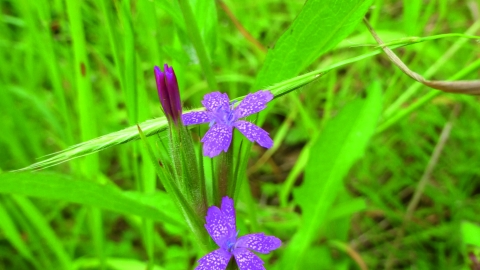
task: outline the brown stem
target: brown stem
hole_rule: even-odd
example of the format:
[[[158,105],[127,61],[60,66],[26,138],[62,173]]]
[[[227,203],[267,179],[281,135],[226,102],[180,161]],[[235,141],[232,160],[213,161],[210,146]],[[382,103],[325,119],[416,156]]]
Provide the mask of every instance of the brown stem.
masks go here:
[[[220,6],[230,19],[233,23],[235,26],[245,38],[257,48],[261,51],[265,52],[267,51],[265,47],[256,39],[246,30],[235,16],[233,13],[223,1],[219,0],[216,2],[218,2]]]

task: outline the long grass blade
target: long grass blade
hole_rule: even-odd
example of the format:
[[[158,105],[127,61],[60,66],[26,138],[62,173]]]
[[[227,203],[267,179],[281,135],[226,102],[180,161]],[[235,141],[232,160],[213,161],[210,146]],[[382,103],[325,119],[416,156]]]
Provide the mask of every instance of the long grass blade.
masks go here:
[[[107,148],[122,144],[135,140],[139,140],[138,130],[136,126],[132,126],[125,129],[74,145],[62,151],[55,153],[49,155],[47,159],[38,162],[17,171],[22,171],[42,169],[57,165],[66,161],[98,152]],[[313,71],[278,83],[266,88],[271,91],[275,99],[292,92],[302,87],[315,81],[329,71],[366,59],[384,52],[379,48],[374,51],[341,61],[326,67],[318,69]],[[151,119],[139,124],[146,137],[159,134],[163,137],[167,137],[165,131],[167,130],[168,124],[165,117]],[[412,40],[405,40],[406,43],[400,43],[396,42],[390,49],[394,49],[408,45],[425,41],[432,40],[432,37],[424,37]],[[244,96],[233,99],[235,101],[241,101]],[[204,108],[197,108],[186,112],[202,110]],[[464,38],[474,38],[466,36]]]

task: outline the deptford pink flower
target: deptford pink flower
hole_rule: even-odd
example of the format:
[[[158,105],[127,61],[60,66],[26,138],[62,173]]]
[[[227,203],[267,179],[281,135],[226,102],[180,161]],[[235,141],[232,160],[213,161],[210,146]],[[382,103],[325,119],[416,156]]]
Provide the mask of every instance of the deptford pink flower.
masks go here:
[[[172,120],[176,125],[178,122],[178,120],[182,113],[182,109],[178,85],[174,70],[166,64],[164,66],[164,72],[162,72],[158,66],[154,66],[154,70],[159,98],[163,109],[166,116],[169,121]]]
[[[251,141],[254,141],[263,147],[268,148],[273,147],[273,142],[266,131],[251,123],[240,119],[265,109],[267,103],[274,98],[269,90],[262,90],[248,95],[235,108],[235,102],[230,102],[228,95],[226,93],[214,92],[205,95],[202,103],[207,110],[182,114],[182,118],[184,125],[190,125],[210,122],[210,128],[201,140],[204,143],[203,148],[204,155],[211,157],[217,156],[223,151],[227,151],[231,143],[233,128],[236,128]]]
[[[220,210],[216,205],[209,208],[207,214],[205,227],[212,238],[220,248],[206,255],[199,260],[199,265],[194,269],[199,270],[225,270],[232,256],[235,257],[236,262],[240,270],[264,270],[263,261],[255,254],[250,250],[261,253],[267,254],[281,246],[281,240],[276,237],[264,235],[263,233],[247,234],[237,239],[238,233],[236,226],[236,218],[235,214],[234,203],[232,199],[228,197],[223,197]]]

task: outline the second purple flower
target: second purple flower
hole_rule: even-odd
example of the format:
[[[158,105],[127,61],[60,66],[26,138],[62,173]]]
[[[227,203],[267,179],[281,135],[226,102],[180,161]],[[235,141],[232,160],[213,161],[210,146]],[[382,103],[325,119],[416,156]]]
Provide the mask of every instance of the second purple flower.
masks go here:
[[[249,234],[239,237],[236,225],[236,217],[233,199],[226,197],[222,198],[221,207],[211,206],[208,210],[205,227],[207,231],[219,248],[205,255],[198,262],[200,263],[194,270],[225,270],[233,256],[240,270],[265,270],[264,263],[253,251],[264,254],[267,254],[281,246],[281,240],[274,236],[265,235],[264,233],[259,233]]]
[[[202,103],[205,107],[207,111],[202,111],[186,113],[182,115],[182,120],[185,125],[190,125],[210,122],[210,128],[202,139],[203,144],[203,151],[205,156],[213,157],[218,155],[223,151],[227,151],[230,145],[232,138],[233,127],[236,128],[251,141],[254,141],[263,147],[268,148],[273,147],[273,142],[266,131],[257,126],[252,123],[240,119],[261,111],[266,108],[266,104],[274,98],[269,90],[262,90],[248,95],[238,104],[235,108],[235,102],[230,102],[228,95],[226,93],[214,92],[205,95]]]

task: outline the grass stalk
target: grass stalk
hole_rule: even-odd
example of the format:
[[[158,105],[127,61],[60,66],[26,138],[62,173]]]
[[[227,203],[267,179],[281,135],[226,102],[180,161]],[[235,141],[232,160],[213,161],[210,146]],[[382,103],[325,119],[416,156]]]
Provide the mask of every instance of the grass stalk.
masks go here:
[[[403,239],[405,232],[405,228],[408,222],[410,222],[413,216],[414,212],[418,205],[421,197],[431,177],[433,171],[436,166],[451,132],[453,126],[453,122],[456,117],[458,113],[458,106],[457,106],[451,116],[449,121],[445,124],[440,135],[437,143],[421,178],[410,201],[409,201],[402,225],[398,230],[395,239],[393,243],[393,248],[389,254],[385,264],[385,269],[393,269],[395,262],[395,254],[400,247],[401,241]]]
[[[205,48],[205,44],[202,40],[198,26],[194,15],[191,7],[188,0],[178,0],[183,16],[185,22],[187,34],[195,49],[201,66],[207,81],[210,91],[218,90],[218,87],[210,61]]]
[[[70,24],[72,41],[73,45],[74,59],[75,89],[77,92],[78,115],[80,124],[80,135],[83,140],[87,140],[95,137],[97,133],[96,122],[96,113],[92,105],[94,102],[92,89],[90,79],[90,68],[85,39],[84,27],[82,19],[81,6],[80,1],[72,0],[67,0],[66,3],[68,17]],[[104,252],[104,239],[102,221],[102,216],[100,210],[92,208],[90,211],[90,218],[92,234],[97,255],[101,263],[99,269],[106,269],[106,260]],[[81,173],[89,179],[95,181],[99,170],[99,162],[98,155],[93,155],[83,161]]]

